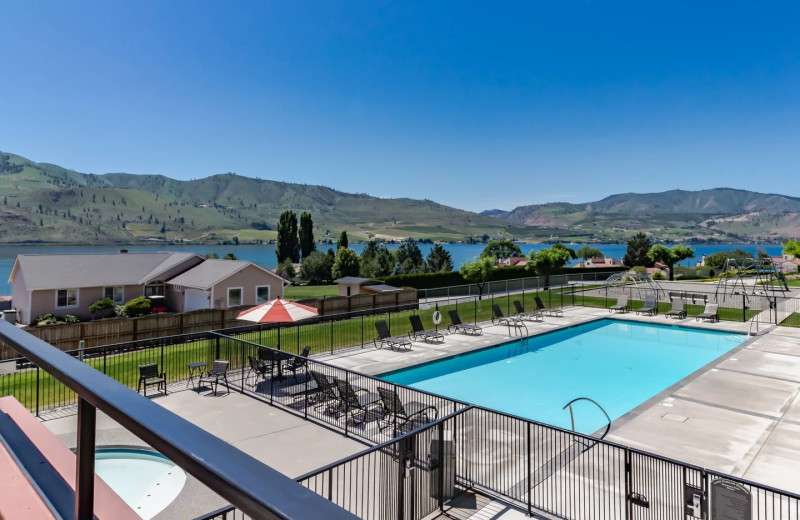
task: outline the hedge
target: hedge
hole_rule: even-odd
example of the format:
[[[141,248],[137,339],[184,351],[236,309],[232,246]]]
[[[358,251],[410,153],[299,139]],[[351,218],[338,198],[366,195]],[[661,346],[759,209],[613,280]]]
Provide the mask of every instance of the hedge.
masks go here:
[[[397,287],[411,287],[417,289],[431,289],[452,286],[464,285],[469,284],[457,270],[448,272],[394,275],[381,278],[386,284]],[[488,281],[500,281],[504,280],[535,277],[534,273],[523,266],[512,266],[495,269]],[[576,274],[600,272],[612,272],[625,271],[626,267],[617,267],[600,269],[588,267],[582,268],[564,268],[557,274]]]

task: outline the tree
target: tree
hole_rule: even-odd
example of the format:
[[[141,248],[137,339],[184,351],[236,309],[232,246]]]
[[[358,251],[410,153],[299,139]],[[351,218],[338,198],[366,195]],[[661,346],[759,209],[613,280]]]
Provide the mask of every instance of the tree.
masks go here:
[[[223,258],[225,260],[238,260],[238,259],[235,254],[231,253],[227,253]]]
[[[669,268],[670,274],[669,279],[671,282],[674,278],[674,270],[673,266],[677,263],[685,259],[693,257],[695,253],[693,249],[684,245],[677,245],[670,248],[660,244],[651,247],[648,253],[648,257],[653,261],[663,262]]]
[[[464,263],[461,267],[459,271],[463,278],[469,282],[477,285],[479,290],[479,299],[482,299],[482,292],[485,285],[494,269],[495,265],[497,261],[495,257],[489,256],[481,256]]]
[[[424,272],[425,268],[425,265],[422,253],[420,249],[415,242],[409,240],[402,243],[399,248],[396,255],[397,262],[400,263],[402,271],[405,274]]]
[[[332,282],[333,278],[333,266],[335,262],[335,254],[332,248],[329,248],[326,254],[325,261],[325,276],[326,274],[325,280],[328,282]]]
[[[578,258],[575,251],[561,244],[554,244],[551,248],[543,249],[537,252],[531,251],[527,265],[527,269],[531,269],[535,271],[537,275],[545,277],[545,289],[549,288],[549,282],[550,276],[560,270],[572,259]]]
[[[717,252],[707,256],[706,257],[704,262],[705,266],[718,270],[724,269],[726,261],[731,258],[735,259],[738,265],[740,266],[745,262],[753,260],[753,254],[738,248],[736,249],[727,251]]]
[[[358,254],[348,248],[342,247],[336,253],[332,271],[332,275],[333,279],[337,279],[349,276],[358,276],[360,269],[360,260]]]
[[[205,256],[206,259],[219,259],[219,257],[218,253],[214,252],[209,252],[211,253],[206,253]]]
[[[326,254],[319,251],[313,251],[307,256],[303,257],[302,263],[300,269],[300,278],[306,281],[310,284],[320,284],[330,279],[330,269],[327,265]]]
[[[361,255],[361,268],[360,273],[362,277],[373,278],[391,274],[393,268],[396,262],[394,255],[383,244],[379,244],[373,240],[367,243]]]
[[[276,268],[276,273],[285,279],[290,280],[294,279],[296,276],[294,265],[291,260],[287,258],[287,259]]]
[[[277,229],[277,240],[276,255],[279,264],[283,263],[287,258],[294,262],[299,262],[299,247],[297,221],[296,215],[293,211],[287,210],[280,214]]]
[[[786,243],[782,244],[783,248],[783,254],[792,256],[795,258],[800,258],[800,239],[796,240],[792,239],[788,239]]]
[[[304,258],[311,254],[316,248],[314,240],[313,229],[313,221],[310,212],[303,212],[300,217],[299,232],[299,244],[302,258]]]
[[[489,242],[482,252],[480,256],[492,256],[498,258],[508,258],[516,256],[522,256],[522,252],[518,245],[509,240],[498,240]]]
[[[589,246],[583,246],[576,251],[577,258],[581,258],[585,261],[597,257],[602,257],[604,256],[603,252],[596,248]]]
[[[626,253],[622,260],[623,266],[630,268],[636,266],[652,267],[654,263],[648,255],[648,253],[652,245],[649,239],[643,232],[638,233],[627,242],[627,248]]]
[[[453,269],[453,264],[451,255],[444,247],[437,243],[430,251],[426,259],[427,267],[429,272],[452,271]]]
[[[347,249],[349,244],[346,230],[341,233],[336,245],[337,247],[337,251],[340,249]]]

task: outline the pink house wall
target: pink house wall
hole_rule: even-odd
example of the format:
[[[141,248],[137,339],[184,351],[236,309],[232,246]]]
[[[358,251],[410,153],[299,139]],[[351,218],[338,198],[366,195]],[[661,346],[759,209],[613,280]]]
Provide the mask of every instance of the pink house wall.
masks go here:
[[[283,281],[274,275],[266,273],[265,271],[253,265],[247,267],[212,287],[212,307],[217,308],[228,308],[228,288],[242,287],[242,305],[255,305],[256,301],[256,287],[268,285],[270,288],[270,299],[279,298],[283,298]]]

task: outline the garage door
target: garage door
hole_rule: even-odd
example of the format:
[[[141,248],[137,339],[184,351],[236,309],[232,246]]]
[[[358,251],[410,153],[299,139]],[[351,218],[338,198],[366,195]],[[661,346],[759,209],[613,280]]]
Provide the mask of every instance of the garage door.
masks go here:
[[[184,312],[202,309],[209,309],[209,304],[208,295],[206,292],[194,289],[187,289],[185,291],[185,303]]]

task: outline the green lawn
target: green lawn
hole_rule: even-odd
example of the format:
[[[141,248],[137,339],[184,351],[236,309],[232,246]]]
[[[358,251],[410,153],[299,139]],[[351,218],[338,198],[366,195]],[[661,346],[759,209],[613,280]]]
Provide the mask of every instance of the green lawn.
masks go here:
[[[319,285],[309,286],[291,285],[284,288],[284,298],[288,300],[315,299],[324,299],[325,297],[338,296],[338,285]]]

